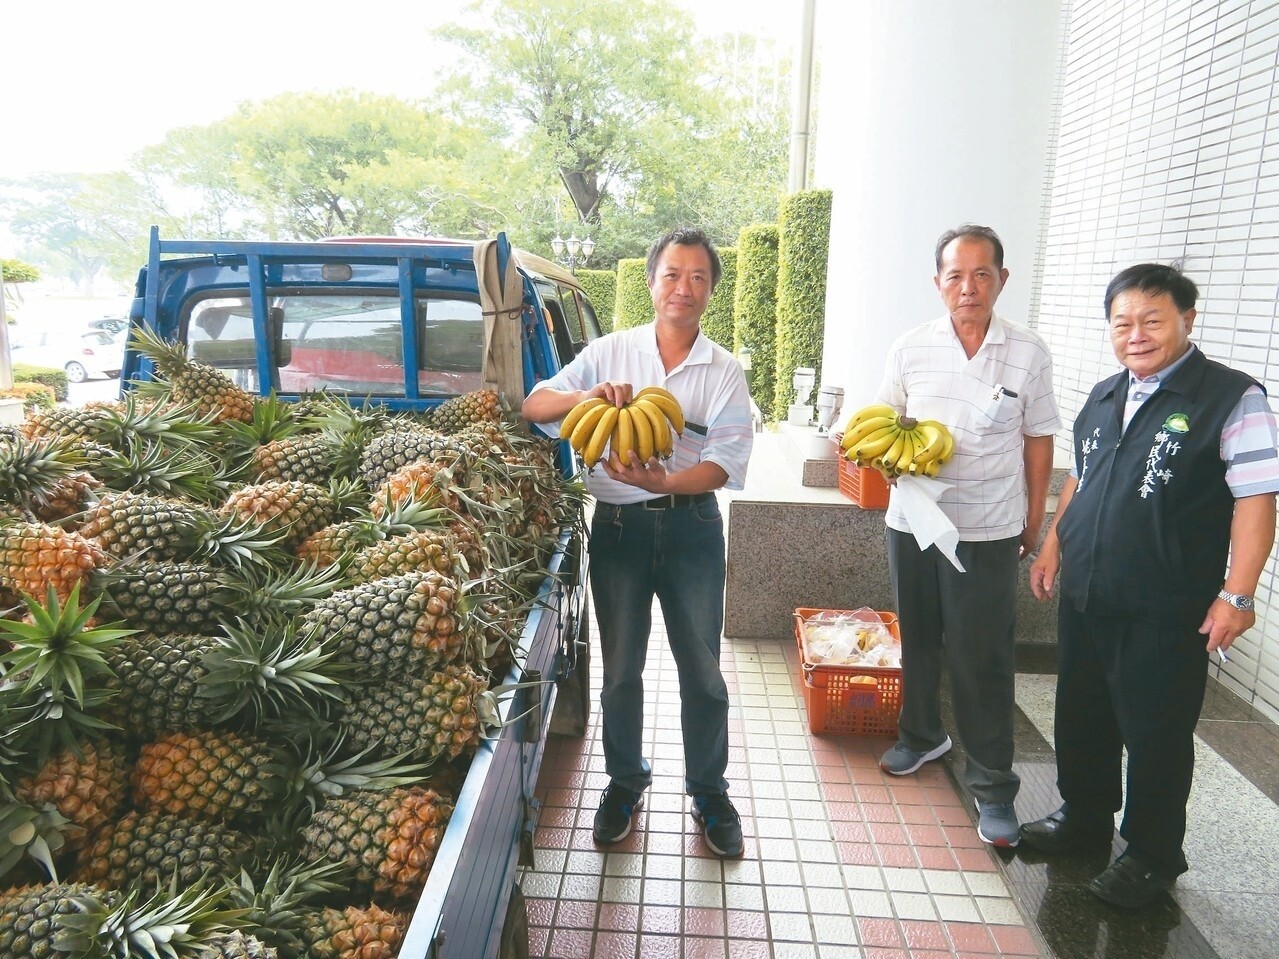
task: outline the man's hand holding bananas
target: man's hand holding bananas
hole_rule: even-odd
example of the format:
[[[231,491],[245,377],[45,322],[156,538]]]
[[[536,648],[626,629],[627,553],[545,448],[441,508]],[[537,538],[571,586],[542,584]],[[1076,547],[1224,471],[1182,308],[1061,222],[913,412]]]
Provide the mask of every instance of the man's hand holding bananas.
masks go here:
[[[647,467],[670,457],[675,446],[672,432],[683,435],[684,417],[679,401],[667,390],[654,386],[646,387],[633,394],[629,384],[600,384],[609,388],[582,401],[572,408],[561,423],[561,435],[581,457],[585,467],[590,470],[609,453],[608,462],[612,469]]]
[[[936,476],[953,454],[954,440],[948,428],[937,420],[917,420],[883,404],[873,404],[855,412],[845,426],[840,443],[845,457],[861,466],[875,468],[889,480],[904,475]]]

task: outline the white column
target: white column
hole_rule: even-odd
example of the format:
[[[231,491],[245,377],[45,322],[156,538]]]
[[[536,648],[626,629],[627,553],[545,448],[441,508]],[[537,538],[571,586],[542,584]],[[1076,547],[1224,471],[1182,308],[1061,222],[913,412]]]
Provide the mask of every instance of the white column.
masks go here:
[[[942,231],[968,221],[994,227],[1003,241],[1010,278],[997,307],[1002,316],[1024,323],[1029,320],[1033,271],[1049,184],[1048,155],[1060,53],[1062,0],[865,0],[845,7],[845,0],[822,0],[818,13],[821,72],[813,186],[834,191],[823,361],[823,385],[843,387],[849,413],[870,399],[878,386],[889,346],[897,334],[944,312],[934,283],[934,245]]]

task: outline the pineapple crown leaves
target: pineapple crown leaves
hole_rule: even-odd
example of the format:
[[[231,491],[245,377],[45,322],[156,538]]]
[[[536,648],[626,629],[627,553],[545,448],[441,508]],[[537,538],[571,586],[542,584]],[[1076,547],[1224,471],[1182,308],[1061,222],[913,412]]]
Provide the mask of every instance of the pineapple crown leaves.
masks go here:
[[[318,900],[326,900],[349,889],[352,879],[350,867],[343,863],[320,861],[309,862],[289,855],[272,859],[269,868],[255,864],[253,870],[242,868],[238,878],[224,880],[227,886],[229,903],[244,911],[246,925],[253,926],[256,936],[286,959],[302,959],[309,953],[301,932],[305,921],[300,910]],[[255,881],[254,874],[261,874],[263,868],[267,868],[260,881]]]
[[[4,876],[26,856],[37,862],[53,882],[58,881],[55,863],[56,856],[65,843],[65,833],[75,827],[50,804],[31,805],[23,803],[8,802],[0,806],[0,877]]]
[[[95,466],[95,473],[109,488],[185,498],[204,503],[218,502],[225,494],[225,486],[211,457],[197,449],[187,446],[172,448],[155,441],[146,441],[127,450],[104,456]]]
[[[179,890],[176,873],[166,889],[159,889],[140,903],[141,889],[131,889],[116,903],[110,905],[106,898],[85,891],[72,898],[77,911],[58,917],[59,932],[54,947],[79,959],[182,959],[196,954],[217,935],[247,924],[245,910],[221,908],[229,893],[225,887],[196,885]]]
[[[327,800],[339,798],[354,790],[384,791],[399,787],[414,785],[424,781],[433,764],[407,762],[411,754],[407,752],[384,758],[362,761],[373,750],[372,746],[343,758],[345,733],[340,731],[336,736],[325,736],[330,740],[326,746],[313,737],[289,741],[295,759],[289,764],[292,772],[286,791],[285,804],[299,811],[304,807],[312,814]]]
[[[204,654],[203,663],[207,673],[199,679],[199,695],[221,706],[212,721],[221,723],[237,720],[248,728],[257,729],[266,720],[283,716],[318,714],[326,701],[340,702],[344,699],[343,682],[351,674],[352,665],[334,661],[332,652],[314,639],[319,629],[300,630],[292,620],[250,623],[238,618],[236,626],[223,624],[224,636],[217,647]]]
[[[23,600],[29,611],[32,622],[4,621],[0,628],[0,639],[13,645],[10,651],[0,655],[0,663],[6,676],[19,676],[23,691],[47,690],[52,697],[60,697],[65,687],[74,703],[84,706],[86,679],[112,673],[104,657],[105,651],[137,630],[116,628],[121,624],[88,627],[101,601],[100,596],[81,609],[79,603],[80,583],[76,583],[64,604],[60,602],[51,583],[48,587],[44,604],[25,594]]]
[[[265,525],[237,515],[209,514],[207,522],[197,524],[193,547],[193,554],[244,572],[253,568],[277,568],[286,564],[289,554],[282,544],[287,535],[287,529],[272,530]]]
[[[0,683],[0,718],[4,723],[4,744],[2,750],[23,758],[33,757],[36,765],[41,765],[58,749],[79,750],[81,741],[85,736],[113,730],[117,728],[93,715],[114,693],[106,689],[86,689],[80,702],[71,701],[64,694],[55,694],[46,688],[27,692],[14,683]]]
[[[241,595],[239,608],[247,622],[256,622],[300,613],[348,584],[340,563],[321,568],[311,564],[303,565],[287,571],[276,571],[259,568],[246,568],[241,571],[241,582],[234,585]]]
[[[118,409],[108,409],[98,425],[96,439],[122,452],[151,443],[167,448],[192,444],[208,447],[219,438],[220,432],[213,413],[200,415],[195,404],[161,404],[131,391],[126,396]]]
[[[59,483],[84,467],[86,461],[77,448],[75,440],[60,438],[28,440],[19,435],[0,441],[0,501],[12,503],[27,508],[52,492]]]
[[[128,347],[147,356],[153,363],[158,373],[163,379],[170,380],[176,375],[190,368],[192,364],[184,344],[166,341],[149,325],[137,325],[131,330]]]

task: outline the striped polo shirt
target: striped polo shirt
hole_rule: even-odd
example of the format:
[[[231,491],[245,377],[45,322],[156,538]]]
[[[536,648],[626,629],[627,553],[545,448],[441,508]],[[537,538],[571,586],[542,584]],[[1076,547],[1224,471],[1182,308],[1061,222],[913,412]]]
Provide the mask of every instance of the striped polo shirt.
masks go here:
[[[1024,529],[1027,507],[1022,438],[1055,434],[1061,425],[1053,389],[1051,354],[1038,334],[995,315],[979,350],[969,360],[947,314],[899,336],[892,348],[877,399],[917,419],[936,419],[949,426],[955,441],[954,458],[942,467],[938,480],[951,485],[937,503],[965,541],[989,541],[1019,536]],[[909,532],[909,524],[893,493],[885,521],[893,529]]]
[[[749,391],[740,363],[726,350],[700,332],[685,360],[668,374],[658,351],[655,322],[643,326],[614,332],[590,342],[575,359],[555,375],[533,387],[571,391],[589,389],[604,381],[629,382],[636,392],[646,386],[660,386],[671,392],[681,404],[687,425],[682,436],[676,438],[673,457],[665,466],[671,472],[688,469],[706,460],[718,464],[728,475],[726,489],[742,490],[754,437]],[[623,505],[653,498],[654,493],[610,479],[601,467],[584,476],[589,492],[602,502]],[[538,425],[548,435],[558,436],[558,422]]]
[[[1221,458],[1227,465],[1225,480],[1236,498],[1279,491],[1279,454],[1276,421],[1263,390],[1250,385],[1230,414],[1222,433],[1220,446]],[[1135,413],[1186,360],[1197,347],[1191,344],[1189,350],[1167,367],[1148,377],[1143,378],[1130,373],[1123,425],[1126,430]]]

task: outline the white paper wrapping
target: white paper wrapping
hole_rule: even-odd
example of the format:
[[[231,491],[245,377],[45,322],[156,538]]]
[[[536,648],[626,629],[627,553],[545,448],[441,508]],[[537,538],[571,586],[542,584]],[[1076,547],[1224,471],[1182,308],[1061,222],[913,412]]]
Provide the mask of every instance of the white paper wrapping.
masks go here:
[[[907,523],[922,551],[935,544],[945,557],[961,572],[965,571],[956,554],[959,538],[957,529],[938,506],[937,501],[944,490],[951,488],[951,484],[929,477],[905,475],[896,479],[896,504],[904,512]]]

